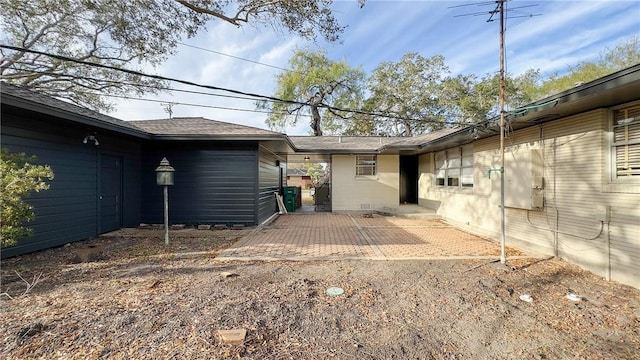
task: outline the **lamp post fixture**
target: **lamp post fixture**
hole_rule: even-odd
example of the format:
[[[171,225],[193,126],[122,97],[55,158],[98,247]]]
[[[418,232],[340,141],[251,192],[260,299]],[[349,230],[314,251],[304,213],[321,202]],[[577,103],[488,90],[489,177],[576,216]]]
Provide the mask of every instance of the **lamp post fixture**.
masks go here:
[[[169,243],[169,235],[168,228],[169,230],[168,219],[168,186],[174,185],[174,175],[175,169],[171,167],[169,162],[166,157],[161,160],[159,166],[155,170],[157,177],[156,176],[157,185],[164,187],[163,191],[164,195],[164,215],[165,237],[165,244],[168,245]]]

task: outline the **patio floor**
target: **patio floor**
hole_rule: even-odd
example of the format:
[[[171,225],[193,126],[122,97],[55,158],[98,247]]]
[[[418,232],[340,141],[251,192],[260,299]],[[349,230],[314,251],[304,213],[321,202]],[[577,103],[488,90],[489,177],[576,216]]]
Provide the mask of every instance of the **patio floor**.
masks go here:
[[[328,260],[351,259],[386,260],[417,259],[498,259],[500,254],[500,243],[462,231],[437,218],[412,218],[376,215],[372,216],[325,213],[299,214],[282,215],[269,225],[258,229],[222,252],[216,257],[221,260]],[[534,257],[520,250],[507,247],[507,257],[511,258]]]

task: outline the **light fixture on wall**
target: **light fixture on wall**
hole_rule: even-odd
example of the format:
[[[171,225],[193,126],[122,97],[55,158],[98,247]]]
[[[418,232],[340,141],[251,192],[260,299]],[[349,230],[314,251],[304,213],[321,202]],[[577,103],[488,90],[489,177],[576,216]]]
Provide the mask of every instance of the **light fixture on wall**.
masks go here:
[[[86,144],[90,141],[93,141],[95,146],[99,146],[99,142],[95,134],[90,134],[88,133],[84,138],[82,142],[84,143],[82,144]]]
[[[305,156],[304,159],[304,161],[310,161],[310,156]]]

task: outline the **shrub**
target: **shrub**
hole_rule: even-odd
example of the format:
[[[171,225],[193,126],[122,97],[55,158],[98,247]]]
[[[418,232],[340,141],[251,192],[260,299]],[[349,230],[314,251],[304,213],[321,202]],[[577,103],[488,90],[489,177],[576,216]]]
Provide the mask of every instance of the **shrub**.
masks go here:
[[[22,225],[34,219],[33,207],[24,201],[32,192],[38,192],[48,189],[49,185],[45,179],[51,180],[55,177],[49,165],[34,165],[35,157],[29,156],[24,153],[11,153],[3,147],[0,152],[0,245],[3,247],[15,245],[20,237],[29,236],[32,230]]]

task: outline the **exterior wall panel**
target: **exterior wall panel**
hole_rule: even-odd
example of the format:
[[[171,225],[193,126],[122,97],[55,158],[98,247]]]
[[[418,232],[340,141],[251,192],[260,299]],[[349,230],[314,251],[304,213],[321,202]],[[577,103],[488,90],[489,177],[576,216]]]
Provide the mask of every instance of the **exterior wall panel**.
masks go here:
[[[257,202],[258,206],[257,213],[257,224],[261,224],[277,212],[277,202],[274,194],[280,191],[280,165],[275,165],[280,162],[274,155],[262,148],[260,148],[258,170],[258,198]]]
[[[511,133],[505,142],[505,157],[517,149],[534,148],[542,150],[544,162],[543,166],[545,206],[542,211],[505,208],[507,243],[525,249],[549,255],[557,255],[597,274],[640,288],[640,198],[640,191],[627,185],[624,192],[607,191],[612,187],[605,181],[609,151],[607,139],[609,110],[596,110],[539,126],[534,126]],[[435,186],[433,154],[421,155],[419,190],[420,204],[432,207],[436,203],[439,214],[444,218],[477,233],[500,240],[500,182],[498,173],[494,173],[488,178],[486,170],[499,167],[499,137],[494,137],[474,142],[474,186],[471,192],[447,190]],[[606,220],[607,211],[610,215],[608,224]]]
[[[331,164],[332,184],[332,191],[331,198],[333,211],[356,211],[385,210],[385,208],[397,208],[399,204],[399,155],[377,155],[377,175],[373,177],[355,177],[355,155],[333,155]]]
[[[140,153],[140,145],[126,139],[111,137],[107,134],[98,134],[100,145],[83,144],[82,140],[87,130],[79,127],[75,127],[61,120],[7,107],[3,108],[2,127],[2,147],[14,152],[23,152],[37,157],[37,163],[50,165],[55,175],[48,190],[32,194],[26,201],[34,207],[35,219],[26,225],[33,230],[32,236],[20,240],[16,246],[2,249],[2,258],[57,246],[97,236],[99,226],[98,195],[99,177],[98,164],[100,151],[108,151],[120,154],[130,166],[125,175],[130,179],[126,182],[130,192],[123,200],[123,209],[127,209],[122,221],[128,224],[139,224],[139,193],[138,168]]]
[[[144,150],[142,172],[142,221],[146,223],[163,223],[163,194],[162,187],[156,185],[155,169],[164,156],[176,170],[174,175],[175,185],[169,187],[169,222],[173,224],[225,224],[229,226],[236,224],[255,225],[256,217],[256,182],[258,170],[258,151],[256,142],[240,143],[207,142],[195,143],[162,143],[149,144]]]

